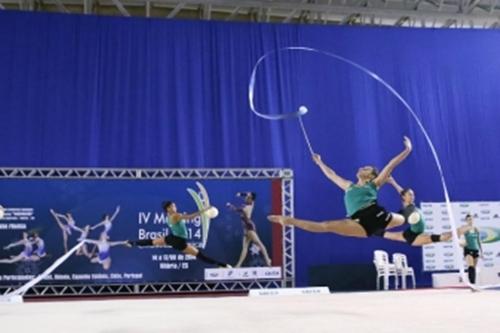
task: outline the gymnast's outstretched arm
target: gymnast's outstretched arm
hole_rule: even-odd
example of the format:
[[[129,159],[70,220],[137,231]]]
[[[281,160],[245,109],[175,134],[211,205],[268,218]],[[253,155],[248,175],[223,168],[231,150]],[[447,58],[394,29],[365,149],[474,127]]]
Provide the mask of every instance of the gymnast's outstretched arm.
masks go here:
[[[408,137],[404,137],[404,145],[405,147],[403,151],[392,159],[382,170],[378,176],[372,182],[378,187],[382,186],[387,180],[390,176],[393,171],[410,153],[412,149],[412,145],[410,140]]]
[[[345,191],[346,190],[347,190],[352,183],[352,182],[345,179],[340,176],[332,169],[328,166],[321,160],[321,156],[318,154],[313,154],[312,157],[314,162],[318,165],[325,176],[338,186]]]

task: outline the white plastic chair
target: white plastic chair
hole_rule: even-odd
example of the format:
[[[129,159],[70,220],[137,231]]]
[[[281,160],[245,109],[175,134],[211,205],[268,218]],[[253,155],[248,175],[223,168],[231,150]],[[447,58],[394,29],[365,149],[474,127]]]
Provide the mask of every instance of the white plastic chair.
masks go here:
[[[415,290],[415,274],[413,268],[408,266],[408,261],[406,255],[401,253],[394,253],[392,257],[393,263],[394,263],[396,267],[397,275],[401,278],[402,284],[402,289],[406,289],[406,280],[409,275],[412,279],[413,287]]]
[[[376,270],[377,274],[376,281],[377,290],[380,290],[380,278],[383,278],[384,284],[384,290],[389,290],[389,277],[392,276],[394,277],[395,285],[395,289],[398,289],[398,282],[396,266],[393,264],[389,263],[389,257],[386,251],[380,250],[374,250],[374,260],[373,260]]]

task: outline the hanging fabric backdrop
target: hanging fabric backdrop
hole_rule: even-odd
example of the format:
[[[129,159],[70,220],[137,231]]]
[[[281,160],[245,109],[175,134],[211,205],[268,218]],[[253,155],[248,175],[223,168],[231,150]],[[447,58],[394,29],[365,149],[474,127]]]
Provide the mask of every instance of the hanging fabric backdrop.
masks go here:
[[[263,53],[283,46],[307,46],[339,54],[367,67],[394,86],[416,111],[428,130],[441,158],[453,200],[465,201],[496,200],[500,197],[500,149],[498,143],[500,80],[500,31],[411,29],[207,22],[24,13],[1,11],[0,16],[0,166],[64,167],[292,167],[295,173],[296,215],[320,220],[344,217],[342,192],[325,178],[311,160],[296,120],[273,122],[255,117],[248,108],[247,85],[253,65]],[[414,152],[393,174],[403,185],[415,188],[418,201],[442,201],[443,197],[432,156],[422,136],[402,106],[376,82],[362,73],[332,59],[301,51],[273,56],[258,71],[256,85],[256,105],[261,111],[269,113],[293,112],[303,103],[311,111],[303,118],[314,148],[343,177],[354,179],[358,166],[373,164],[380,167],[403,148],[402,137],[409,134],[414,143]],[[421,272],[421,249],[378,239],[361,240],[296,231],[297,276],[299,285],[308,284],[308,268],[321,264],[370,263],[374,248],[406,252],[422,286],[429,283],[429,275]],[[391,188],[381,190],[381,201],[393,211],[399,208],[398,196]]]

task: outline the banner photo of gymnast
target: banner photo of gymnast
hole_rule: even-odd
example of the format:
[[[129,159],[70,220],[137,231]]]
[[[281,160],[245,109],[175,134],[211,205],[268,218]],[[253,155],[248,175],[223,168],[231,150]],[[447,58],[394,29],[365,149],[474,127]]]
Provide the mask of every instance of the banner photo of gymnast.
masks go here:
[[[16,285],[29,280],[49,267],[53,261],[66,253],[78,243],[85,241],[62,265],[44,279],[41,284],[138,283],[204,281],[206,269],[240,267],[268,267],[281,265],[281,236],[265,218],[271,211],[282,207],[272,207],[273,197],[281,197],[271,179],[225,180],[155,180],[33,179],[3,179],[0,194],[4,206],[0,222],[0,285]]]

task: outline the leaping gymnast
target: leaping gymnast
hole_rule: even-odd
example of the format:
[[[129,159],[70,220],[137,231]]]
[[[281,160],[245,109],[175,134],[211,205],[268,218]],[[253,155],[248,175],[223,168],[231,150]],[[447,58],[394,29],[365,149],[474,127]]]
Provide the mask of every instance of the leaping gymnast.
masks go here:
[[[61,214],[56,212],[52,209],[50,209],[50,212],[53,216],[55,220],[60,228],[62,232],[63,238],[63,242],[65,253],[69,252],[68,251],[68,239],[71,234],[72,234],[72,230],[77,230],[76,227],[76,223],[71,213]],[[62,220],[66,221],[66,224],[63,223]]]
[[[115,219],[120,211],[120,206],[117,206],[113,214],[112,215],[108,214],[104,214],[101,221],[97,224],[91,227],[90,230],[92,230],[96,229],[101,226],[105,227],[104,228],[103,232],[107,235],[108,235],[112,228],[114,219]]]
[[[111,261],[110,247],[121,245],[125,246],[129,246],[127,241],[109,241],[108,236],[105,232],[102,232],[100,236],[99,240],[85,239],[86,243],[94,244],[98,249],[98,253],[93,257],[89,259],[93,263],[101,264],[104,270],[108,270],[111,266],[112,259]]]
[[[443,242],[451,240],[452,236],[452,232],[447,232],[440,234],[428,234],[424,233],[425,227],[425,222],[421,213],[415,205],[415,192],[410,188],[404,188],[400,186],[392,176],[389,177],[387,182],[393,186],[400,195],[402,202],[402,209],[398,212],[402,214],[410,225],[404,232],[389,232],[387,231],[382,234],[384,238],[395,241],[405,242],[413,246],[421,246],[435,242]]]
[[[339,187],[345,192],[344,201],[348,217],[343,219],[320,222],[299,219],[277,215],[271,215],[267,217],[271,222],[294,226],[310,232],[323,233],[333,233],[345,236],[364,238],[369,237],[373,235],[382,236],[386,229],[393,228],[402,225],[405,221],[404,216],[396,213],[387,212],[385,208],[379,205],[377,201],[379,188],[386,183],[388,179],[394,170],[410,153],[412,149],[410,138],[404,137],[404,150],[396,156],[378,173],[376,168],[372,166],[361,167],[357,173],[357,182],[355,183],[345,179],[340,176],[323,162],[319,154],[313,154],[313,160],[320,168],[326,177]]]
[[[9,264],[14,263],[21,261],[37,261],[41,258],[38,256],[33,254],[33,241],[29,238],[29,234],[26,232],[22,232],[22,239],[16,242],[11,243],[4,247],[4,250],[8,250],[13,247],[24,246],[24,248],[22,252],[15,256],[12,256],[8,259],[1,259],[0,262],[1,263]]]
[[[231,266],[227,264],[211,258],[204,254],[203,251],[192,245],[187,243],[188,233],[186,225],[187,221],[199,216],[209,210],[212,207],[206,207],[205,209],[189,214],[184,214],[178,213],[176,204],[171,201],[167,201],[162,204],[163,211],[167,214],[167,221],[170,228],[170,232],[167,236],[153,239],[147,239],[131,241],[127,241],[129,246],[149,247],[161,247],[170,246],[177,250],[189,255],[195,256],[197,259],[209,264],[224,268],[231,268]]]
[[[89,234],[91,229],[91,225],[86,225],[85,227],[81,228],[75,226],[75,230],[76,230],[81,233],[77,240],[79,242],[86,240],[87,240]],[[84,255],[88,258],[92,258],[93,256],[93,252],[95,251],[89,252],[87,244],[87,242],[86,242],[77,250],[76,255],[79,256]],[[98,247],[94,247],[94,251],[96,248]]]

